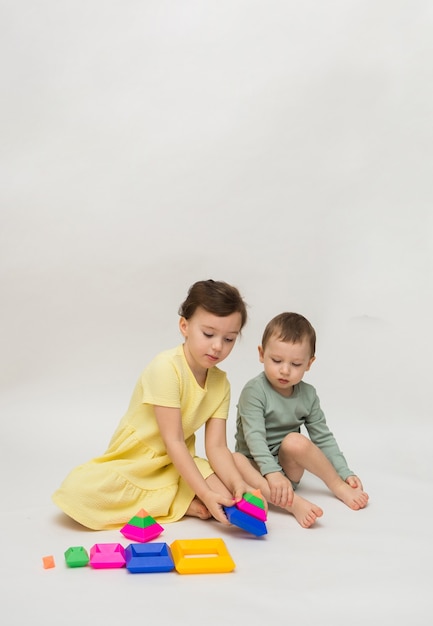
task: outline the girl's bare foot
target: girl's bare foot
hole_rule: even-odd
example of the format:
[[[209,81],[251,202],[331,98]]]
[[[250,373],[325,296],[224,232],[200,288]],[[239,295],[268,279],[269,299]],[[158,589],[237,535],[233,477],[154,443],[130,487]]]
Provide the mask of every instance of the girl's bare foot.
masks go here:
[[[349,485],[342,480],[337,487],[331,491],[350,508],[354,510],[358,510],[363,508],[367,505],[369,497],[360,487],[354,488]]]
[[[194,497],[189,506],[185,514],[186,516],[190,516],[195,517],[202,519],[208,519],[212,517],[210,513],[204,504],[196,497]]]
[[[314,524],[317,518],[323,516],[323,511],[321,508],[305,499],[295,493],[292,504],[291,506],[285,507],[287,511],[294,515],[299,524],[304,528],[309,528]]]

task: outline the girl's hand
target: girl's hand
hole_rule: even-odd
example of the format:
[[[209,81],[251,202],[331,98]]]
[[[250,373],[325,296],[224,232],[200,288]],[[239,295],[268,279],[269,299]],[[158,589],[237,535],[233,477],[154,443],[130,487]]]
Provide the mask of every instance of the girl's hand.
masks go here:
[[[229,507],[234,505],[234,501],[232,498],[224,496],[213,491],[209,490],[204,497],[202,497],[203,502],[209,511],[213,518],[225,525],[231,525],[224,511],[223,507]]]
[[[289,479],[284,476],[281,472],[271,472],[265,476],[270,488],[270,502],[277,506],[283,507],[292,506],[294,494],[292,485]]]
[[[359,488],[363,490],[363,486],[361,481],[357,476],[353,475],[352,475],[345,479],[346,483],[353,488]]]
[[[231,504],[234,504],[240,501],[245,493],[252,493],[256,490],[252,486],[242,481],[241,481],[234,485],[232,489],[233,493],[233,503]]]

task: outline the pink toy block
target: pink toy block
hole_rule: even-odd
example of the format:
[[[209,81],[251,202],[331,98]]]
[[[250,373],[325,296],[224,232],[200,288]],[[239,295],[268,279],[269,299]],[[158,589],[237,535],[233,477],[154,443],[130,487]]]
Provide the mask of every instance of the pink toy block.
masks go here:
[[[266,521],[267,517],[266,510],[259,507],[244,499],[241,499],[237,504],[236,502],[236,507],[240,510],[262,521]]]
[[[135,542],[146,542],[159,536],[164,531],[163,527],[156,522],[143,508],[136,515],[129,520],[129,521],[120,531],[125,537]]]
[[[117,543],[108,543],[104,544],[95,544],[90,550],[90,564],[94,569],[115,568],[119,568],[124,567],[126,563],[125,556],[125,551],[122,545]]]

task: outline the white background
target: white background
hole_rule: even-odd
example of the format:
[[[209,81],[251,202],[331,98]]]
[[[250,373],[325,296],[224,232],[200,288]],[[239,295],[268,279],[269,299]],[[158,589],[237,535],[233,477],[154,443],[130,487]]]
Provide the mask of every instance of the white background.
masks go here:
[[[432,199],[433,5],[426,0],[241,1],[0,1],[0,250],[1,502],[3,611],[11,625],[41,619],[46,624],[76,624],[85,614],[106,625],[147,618],[165,623],[215,623],[256,618],[311,624],[365,624],[369,618],[424,626],[431,617],[431,442]],[[233,447],[236,399],[245,381],[260,371],[256,350],[266,321],[285,309],[308,316],[318,334],[317,360],[306,380],[316,386],[331,429],[372,499],[360,514],[345,509],[311,476],[300,487],[326,511],[316,528],[303,531],[291,517],[271,511],[266,539],[257,541],[212,522],[183,521],[166,528],[164,540],[223,535],[237,566],[234,574],[198,576],[146,575],[66,569],[62,558],[68,546],[121,540],[119,533],[90,533],[67,522],[49,498],[71,468],[103,451],[126,406],[139,373],[156,352],[180,343],[177,309],[193,281],[209,278],[235,283],[248,303],[250,318],[240,341],[224,365],[232,384],[232,409],[228,427],[229,444]],[[43,555],[55,554],[56,569],[42,569]]]

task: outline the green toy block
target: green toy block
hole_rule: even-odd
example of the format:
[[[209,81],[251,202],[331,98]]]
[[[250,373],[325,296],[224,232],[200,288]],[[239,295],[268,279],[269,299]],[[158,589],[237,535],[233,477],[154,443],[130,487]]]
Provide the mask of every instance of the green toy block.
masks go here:
[[[64,553],[67,566],[72,568],[77,567],[82,567],[86,566],[89,562],[89,556],[87,552],[84,547],[81,546],[77,547],[71,547]]]
[[[243,495],[243,499],[252,504],[262,509],[265,509],[264,500],[255,495],[250,493],[244,493]]]
[[[132,517],[128,523],[130,526],[134,526],[140,528],[145,528],[154,524],[155,524],[155,522],[154,518],[149,515],[143,517],[139,516],[136,516]]]

